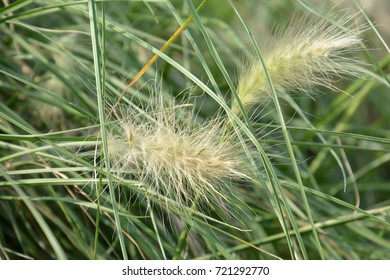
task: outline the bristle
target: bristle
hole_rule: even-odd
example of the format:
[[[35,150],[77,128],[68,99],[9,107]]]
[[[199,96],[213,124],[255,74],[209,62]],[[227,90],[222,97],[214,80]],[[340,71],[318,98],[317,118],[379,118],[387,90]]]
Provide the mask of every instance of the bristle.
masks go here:
[[[247,179],[249,175],[249,170],[243,156],[239,142],[231,135],[223,132],[223,124],[217,118],[201,125],[196,121],[194,112],[187,106],[176,106],[172,104],[165,104],[160,98],[152,97],[150,104],[157,104],[141,112],[137,112],[134,108],[130,108],[116,120],[119,127],[112,129],[109,138],[109,154],[114,169],[123,174],[131,172],[135,178],[155,192],[176,201],[178,205],[189,206],[196,200],[204,206],[208,204],[223,204],[227,194],[231,194],[232,190],[228,187],[232,181]]]
[[[335,89],[332,83],[332,78],[359,74],[355,66],[358,62],[343,56],[345,52],[353,52],[361,46],[362,41],[360,35],[362,28],[358,29],[351,27],[351,22],[354,17],[344,17],[331,24],[323,19],[302,17],[302,18],[293,20],[285,30],[278,30],[274,36],[265,39],[262,45],[263,59],[272,82],[277,93],[298,91],[305,92],[317,85]],[[238,86],[238,94],[243,105],[247,106],[270,97],[270,87],[263,66],[257,57],[253,59],[240,76]],[[233,108],[237,112],[237,107],[233,102]]]

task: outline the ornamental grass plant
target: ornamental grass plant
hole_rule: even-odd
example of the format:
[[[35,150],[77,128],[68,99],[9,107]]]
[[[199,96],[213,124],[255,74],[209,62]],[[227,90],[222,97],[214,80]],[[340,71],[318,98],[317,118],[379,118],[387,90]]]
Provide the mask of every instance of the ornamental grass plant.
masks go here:
[[[348,1],[348,10],[330,3],[319,5],[314,1],[232,1],[228,0],[178,1],[19,1],[3,1],[0,11],[0,258],[6,259],[390,259],[389,180],[389,76],[390,52],[387,43],[389,35],[372,7],[362,7],[358,1]]]

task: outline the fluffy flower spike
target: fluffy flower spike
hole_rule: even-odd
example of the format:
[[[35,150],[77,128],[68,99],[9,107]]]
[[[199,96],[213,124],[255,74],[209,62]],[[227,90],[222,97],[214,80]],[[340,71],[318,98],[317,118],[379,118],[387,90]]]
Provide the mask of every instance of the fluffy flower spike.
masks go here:
[[[117,126],[112,129],[109,136],[109,154],[113,167],[120,175],[129,174],[133,178],[138,180],[152,191],[173,200],[180,206],[190,206],[196,201],[197,206],[223,205],[232,192],[231,185],[232,181],[247,179],[249,170],[240,149],[240,144],[235,137],[224,132],[222,121],[215,119],[201,125],[195,118],[192,106],[168,104],[160,97],[163,93],[158,92],[151,100],[149,107],[143,110],[132,106],[116,117]]]
[[[360,34],[363,28],[357,29],[352,27],[352,22],[355,16],[350,17],[343,17],[332,24],[323,19],[303,17],[293,20],[285,30],[278,29],[275,36],[265,38],[261,45],[265,64],[278,94],[287,91],[305,91],[316,85],[324,86],[332,89],[336,89],[332,84],[332,77],[341,77],[347,75],[356,75],[360,74],[356,69],[356,62],[350,58],[344,57],[345,52],[359,49],[361,45]],[[261,62],[256,57],[240,76],[238,86],[238,94],[243,105],[247,106],[270,96],[270,88]],[[233,109],[238,110],[237,106],[233,103]]]

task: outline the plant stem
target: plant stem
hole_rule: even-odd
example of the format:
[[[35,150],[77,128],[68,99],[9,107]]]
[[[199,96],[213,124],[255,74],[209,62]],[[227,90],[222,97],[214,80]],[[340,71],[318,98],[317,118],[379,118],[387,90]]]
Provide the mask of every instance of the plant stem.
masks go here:
[[[178,245],[177,246],[176,251],[177,255],[172,259],[177,260],[180,255],[181,258],[181,255],[184,249],[191,226],[187,221],[179,237]],[[196,207],[200,199],[200,195],[198,193],[194,200],[191,207],[191,210],[194,210]],[[192,217],[192,212],[191,213],[190,211],[188,219]]]

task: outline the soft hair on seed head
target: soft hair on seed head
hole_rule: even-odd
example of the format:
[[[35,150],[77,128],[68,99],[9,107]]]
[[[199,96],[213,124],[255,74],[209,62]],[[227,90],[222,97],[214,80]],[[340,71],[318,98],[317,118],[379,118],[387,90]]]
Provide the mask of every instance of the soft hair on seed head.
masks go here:
[[[165,102],[160,88],[152,96],[148,107],[144,110],[131,106],[114,115],[116,125],[112,125],[109,135],[108,147],[110,160],[114,169],[119,175],[128,174],[139,181],[153,192],[175,201],[179,208],[191,206],[196,200],[196,208],[214,205],[222,206],[231,196],[232,190],[231,185],[233,181],[245,180],[249,178],[250,172],[238,140],[224,128],[222,121],[217,118],[204,123],[197,122],[191,104],[177,105]]]
[[[356,16],[344,16],[331,23],[322,18],[305,16],[293,19],[284,30],[278,28],[274,36],[266,36],[260,44],[264,62],[273,84],[277,93],[300,91],[306,92],[313,86],[324,86],[332,89],[336,89],[332,84],[332,77],[340,77],[348,75],[360,75],[356,67],[357,62],[344,56],[346,52],[356,51],[361,48],[362,41],[360,35],[365,27],[355,28],[352,23]],[[258,58],[254,57],[250,63],[245,68],[239,78],[238,87],[238,95],[243,105],[247,106],[270,97],[270,87],[262,64]],[[232,108],[237,112],[238,108],[235,102]]]

